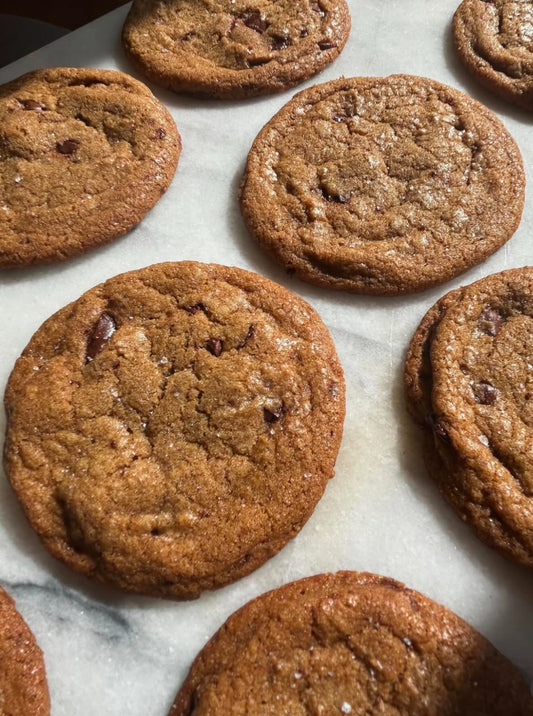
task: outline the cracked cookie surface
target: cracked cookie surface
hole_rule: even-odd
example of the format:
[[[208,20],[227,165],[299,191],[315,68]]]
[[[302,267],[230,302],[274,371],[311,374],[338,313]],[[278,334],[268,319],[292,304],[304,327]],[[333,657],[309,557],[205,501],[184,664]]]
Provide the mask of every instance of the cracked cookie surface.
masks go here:
[[[405,383],[408,407],[415,420],[426,429],[426,465],[441,491],[463,520],[470,524],[484,541],[530,569],[533,564],[533,268],[527,267],[491,275],[469,286],[450,292],[434,305],[423,319],[412,341],[406,363]]]
[[[0,587],[0,716],[48,716],[50,712],[49,696],[42,653],[31,631],[16,608],[12,598]]]
[[[8,383],[5,400],[8,422],[4,461],[6,473],[30,521],[48,550],[75,570],[134,592],[187,599],[246,575],[279,550],[305,524],[333,472],[344,420],[344,378],[329,332],[310,305],[266,278],[238,269],[187,262],[158,265],[109,279],[54,315],[36,332],[14,369]]]
[[[483,84],[502,98],[528,110],[533,110],[533,2],[529,0],[464,0],[455,13],[453,23],[454,44],[458,55],[469,71]]]
[[[258,0],[252,3],[242,0],[134,0],[123,29],[123,45],[131,57],[151,80],[176,91],[222,98],[239,98],[283,91],[322,70],[336,58],[344,46],[350,30],[350,14],[345,0]]]
[[[293,715],[376,714],[419,716],[437,713],[441,716],[532,716],[533,701],[527,685],[518,672],[487,640],[452,612],[396,581],[364,573],[340,572],[319,575],[291,583],[257,598],[232,615],[197,657],[168,716],[201,716],[217,713],[262,716],[281,713]]]
[[[525,181],[521,156],[514,141],[496,116],[480,104],[455,89],[421,77],[396,75],[385,78],[351,78],[317,85],[296,95],[261,131],[251,148],[240,190],[241,211],[250,232],[274,259],[304,280],[326,287],[373,294],[397,294],[417,291],[445,281],[488,257],[513,235],[522,214]]]
[[[172,117],[145,85],[120,72],[90,69],[55,68],[32,72],[0,87],[0,268],[61,260],[115,239],[133,228],[156,203],[170,184],[176,168],[181,146],[179,135]]]

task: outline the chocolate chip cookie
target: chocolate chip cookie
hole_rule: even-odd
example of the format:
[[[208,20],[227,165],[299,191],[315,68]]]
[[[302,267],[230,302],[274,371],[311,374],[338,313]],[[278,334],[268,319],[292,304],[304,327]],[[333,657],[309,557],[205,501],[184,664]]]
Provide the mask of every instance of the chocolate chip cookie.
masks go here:
[[[516,669],[482,636],[452,612],[396,581],[365,573],[341,572],[314,576],[286,585],[249,602],[229,619],[200,653],[179,693],[169,716],[223,714],[264,716],[272,714],[393,714],[401,716],[488,716],[532,716],[533,700],[526,684]]]
[[[43,657],[32,633],[17,610],[10,596],[0,588],[0,716],[48,716],[50,712],[50,704]]]
[[[282,91],[321,71],[336,58],[344,46],[350,30],[350,14],[345,0],[238,0],[216,0],[209,2],[194,0],[134,0],[123,29],[123,44],[128,54],[151,80],[172,90],[220,98],[239,98],[268,94]]]
[[[175,172],[180,151],[180,138],[174,122],[167,111],[143,84],[123,73],[97,69],[56,68],[32,72],[0,87],[0,268],[60,260],[83,252],[119,237],[134,227],[167,189]]]
[[[446,295],[426,314],[413,338],[406,361],[405,384],[409,411],[426,432],[426,465],[446,498],[464,520],[471,525],[483,540],[509,557],[528,567],[533,565],[533,267],[528,267],[495,274]]]
[[[510,238],[520,222],[524,199],[524,173],[519,149],[498,118],[485,107],[455,89],[421,77],[396,75],[385,78],[362,78],[342,79],[315,86],[296,95],[261,131],[251,148],[240,190],[241,211],[250,232],[274,259],[304,280],[325,287],[372,294],[398,294],[418,291],[445,281],[486,258]]]
[[[188,262],[161,264],[115,277],[91,290],[47,320],[30,341],[9,379],[5,400],[8,422],[4,461],[6,473],[30,521],[51,553],[79,572],[134,592],[187,599],[232,581],[254,570],[295,536],[310,515],[333,473],[345,411],[343,374],[329,332],[310,305],[269,280],[240,269]]]
[[[529,110],[533,110],[533,2],[529,0],[464,0],[454,14],[453,29],[455,47],[459,57],[473,75],[483,84],[502,98]]]

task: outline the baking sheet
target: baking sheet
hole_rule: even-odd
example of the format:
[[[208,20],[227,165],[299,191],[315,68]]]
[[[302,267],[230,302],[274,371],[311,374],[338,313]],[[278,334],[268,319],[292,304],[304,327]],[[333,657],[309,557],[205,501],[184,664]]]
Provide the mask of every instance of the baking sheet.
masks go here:
[[[342,569],[368,570],[397,578],[453,609],[477,628],[533,680],[533,576],[482,545],[445,504],[426,475],[420,455],[418,433],[405,413],[402,391],[402,363],[411,335],[426,309],[446,291],[496,271],[532,263],[530,228],[533,216],[533,199],[528,185],[523,221],[511,241],[487,261],[450,283],[415,296],[399,298],[370,298],[320,290],[290,278],[264,255],[247,234],[238,211],[236,192],[248,149],[260,128],[297,90],[270,97],[240,102],[216,102],[180,97],[151,86],[176,119],[184,144],[177,175],[167,193],[136,230],[110,245],[59,265],[0,273],[0,390],[4,388],[14,361],[43,320],[85,290],[115,274],[165,260],[189,259],[225,263],[259,272],[303,296],[318,310],[333,335],[347,378],[347,412],[343,439],[335,476],[315,512],[297,538],[258,571],[235,584],[186,604],[131,596],[86,582],[49,557],[29,528],[5,480],[0,475],[0,583],[13,595],[44,651],[51,692],[53,716],[164,716],[194,656],[229,614],[252,597],[288,581],[322,571]],[[351,0],[352,32],[343,53],[333,65],[301,87],[346,75],[384,75],[400,72],[425,75],[459,88],[484,102],[500,116],[519,144],[524,157],[528,182],[532,185],[533,145],[530,140],[532,118],[495,98],[470,79],[456,61],[451,48],[450,22],[458,0]],[[127,6],[0,70],[0,83],[39,67],[66,65],[120,69],[140,78],[120,49],[120,32]],[[3,436],[6,418],[0,415],[0,432]]]

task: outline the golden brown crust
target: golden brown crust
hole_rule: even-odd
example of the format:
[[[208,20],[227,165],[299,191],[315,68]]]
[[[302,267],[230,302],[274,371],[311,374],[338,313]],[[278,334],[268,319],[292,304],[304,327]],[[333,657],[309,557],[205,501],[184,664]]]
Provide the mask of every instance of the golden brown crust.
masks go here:
[[[187,599],[236,579],[254,570],[293,537],[309,517],[333,472],[344,420],[344,378],[332,341],[321,319],[307,303],[267,279],[236,268],[185,262],[158,265],[109,279],[51,317],[35,334],[9,378],[5,400],[8,422],[4,461],[6,472],[30,521],[49,550],[75,570],[131,591]]]
[[[168,716],[205,716],[216,713],[262,716],[273,714],[388,714],[398,716],[465,716],[532,716],[533,702],[527,685],[513,666],[482,636],[452,612],[396,581],[365,573],[342,572],[315,576],[291,583],[251,601],[230,617],[197,657]]]
[[[518,226],[523,208],[525,179],[520,151],[498,118],[486,108],[459,91],[426,78],[401,75],[384,78],[356,78],[335,80],[300,92],[261,130],[250,151],[240,190],[241,212],[252,235],[273,258],[304,280],[324,287],[374,294],[397,294],[418,291],[449,279],[486,258],[510,238]]]
[[[426,428],[426,465],[444,495],[461,517],[472,526],[483,540],[509,557],[529,567],[533,567],[533,486],[531,479],[533,432],[533,388],[531,366],[533,351],[533,268],[528,267],[495,274],[445,296],[425,316],[413,338],[406,361],[405,384],[409,411],[417,421]]]
[[[123,73],[97,69],[54,68],[32,72],[0,87],[0,100],[0,268],[61,260],[115,239],[133,228],[154,205],[170,184],[176,168],[181,146],[180,138],[172,117],[143,84]]]
[[[48,716],[50,712],[50,704],[43,657],[32,633],[16,609],[13,599],[0,587],[0,716]]]
[[[123,44],[129,55],[151,80],[172,90],[220,98],[240,98],[280,92],[321,71],[337,57],[346,42],[350,29],[350,16],[346,0],[257,0],[252,3],[241,0],[218,0],[209,3],[196,0],[172,0],[162,3],[157,0],[134,0],[123,29]]]
[[[455,13],[453,23],[454,42],[457,53],[469,71],[484,85],[504,99],[528,110],[533,110],[533,46],[531,34],[531,28],[533,21],[533,4],[528,1],[517,2],[510,0],[464,0]]]

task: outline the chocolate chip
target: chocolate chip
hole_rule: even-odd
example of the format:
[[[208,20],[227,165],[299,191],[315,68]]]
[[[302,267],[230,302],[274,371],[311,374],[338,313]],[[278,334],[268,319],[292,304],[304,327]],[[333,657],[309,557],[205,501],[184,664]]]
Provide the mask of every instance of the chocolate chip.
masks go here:
[[[241,346],[241,347],[245,347],[250,340],[255,336],[256,328],[254,324],[250,324],[248,331]]]
[[[205,347],[210,353],[216,357],[218,357],[221,355],[223,348],[223,343],[220,339],[216,339],[210,338],[206,343]]]
[[[71,155],[75,153],[80,146],[80,142],[75,139],[69,139],[62,142],[56,143],[56,148],[59,153],[66,155]]]
[[[193,315],[201,311],[207,315],[208,309],[203,303],[199,302],[191,306],[186,306],[185,305],[184,310],[191,315]]]
[[[288,48],[291,44],[290,38],[283,36],[273,36],[271,42],[271,46],[273,50],[280,51]]]
[[[325,12],[319,4],[318,2],[312,2],[310,5],[311,10],[315,12],[319,13],[320,16],[323,17],[325,16]]]
[[[495,403],[497,396],[497,389],[489,383],[484,381],[472,386],[472,389],[474,396],[476,402],[483,405],[492,405]]]
[[[23,105],[24,110],[30,110],[41,111],[45,109],[45,106],[39,102],[32,99],[28,99],[26,100],[21,100],[21,104]]]
[[[259,10],[251,10],[240,15],[240,18],[245,25],[251,29],[261,34],[268,28],[269,24],[262,15]]]
[[[327,40],[323,40],[318,42],[318,44],[319,48],[323,51],[333,48],[335,45],[331,42]]]
[[[329,202],[334,202],[344,204],[349,202],[351,197],[351,193],[331,193],[325,188],[321,187],[321,192],[324,198]]]
[[[249,67],[251,67],[260,66],[266,64],[270,61],[269,59],[261,58],[248,58],[246,62]]]
[[[116,330],[116,325],[112,316],[107,313],[103,313],[97,321],[88,337],[86,353],[86,361],[87,363],[93,360],[102,350],[105,345]]]
[[[489,335],[496,336],[499,332],[504,321],[504,316],[500,310],[496,308],[488,307],[483,312],[480,317],[480,326],[483,331]]]
[[[442,423],[434,414],[427,415],[427,422],[429,426],[435,435],[445,443],[449,443],[450,441],[448,433],[446,429]]]
[[[269,423],[273,423],[279,421],[282,416],[284,409],[283,403],[279,407],[272,410],[268,408],[263,408],[263,414],[265,422]]]
[[[162,128],[158,128],[156,131],[155,135],[157,139],[163,139],[166,135],[166,131]]]
[[[307,29],[303,28],[300,32],[300,38],[303,38],[307,37],[309,33],[308,33]]]
[[[391,579],[385,577],[379,580],[379,585],[395,591],[403,591],[404,587],[400,584]]]

